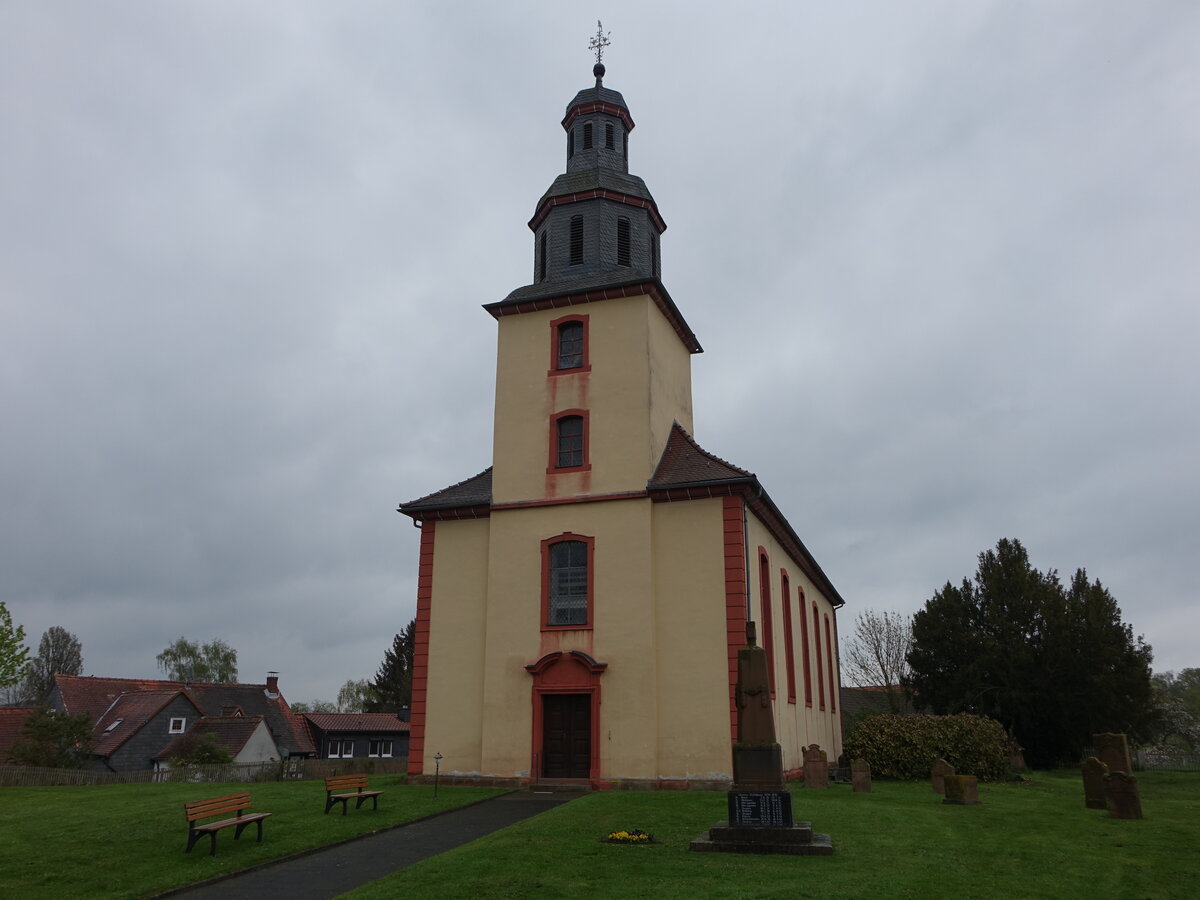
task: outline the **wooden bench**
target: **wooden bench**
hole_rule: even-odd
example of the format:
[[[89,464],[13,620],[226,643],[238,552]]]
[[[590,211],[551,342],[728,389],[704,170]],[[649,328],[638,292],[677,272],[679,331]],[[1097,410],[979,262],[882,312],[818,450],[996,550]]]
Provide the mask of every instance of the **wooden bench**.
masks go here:
[[[186,852],[190,852],[196,842],[206,835],[211,837],[211,855],[215,855],[216,839],[217,832],[224,828],[236,826],[235,840],[239,838],[243,830],[250,824],[257,824],[257,841],[261,843],[263,831],[263,820],[273,814],[260,812],[244,814],[252,804],[249,793],[242,792],[221,797],[184,803],[189,832]],[[220,816],[227,817],[231,814],[231,818],[223,818],[218,821],[197,824],[199,820]]]
[[[367,775],[363,774],[351,774],[325,778],[327,794],[325,813],[327,814],[334,805],[340,802],[343,807],[343,816],[347,811],[347,804],[350,799],[356,799],[356,809],[360,808],[367,799],[373,800],[373,809],[377,809],[378,797],[384,792],[377,790],[366,790],[368,782]]]

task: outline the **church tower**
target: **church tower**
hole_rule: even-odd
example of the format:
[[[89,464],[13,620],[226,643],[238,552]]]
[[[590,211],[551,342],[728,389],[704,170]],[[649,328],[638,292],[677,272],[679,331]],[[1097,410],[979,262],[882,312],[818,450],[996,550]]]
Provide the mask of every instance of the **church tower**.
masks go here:
[[[564,115],[565,169],[537,202],[532,219],[534,280],[484,308],[498,321],[498,355],[492,466],[478,475],[399,507],[422,528],[409,772],[415,779],[431,774],[436,753],[444,776],[513,784],[571,780],[605,788],[632,781],[657,785],[724,785],[730,779],[730,741],[738,719],[732,691],[747,618],[756,620],[780,687],[772,692],[786,765],[799,769],[802,747],[816,742],[836,757],[842,739],[837,711],[836,610],[843,601],[752,474],[705,452],[692,439],[691,357],[702,348],[661,281],[663,218],[643,179],[629,173],[632,116],[621,94],[604,86],[604,65],[597,59],[594,85],[575,94]]]

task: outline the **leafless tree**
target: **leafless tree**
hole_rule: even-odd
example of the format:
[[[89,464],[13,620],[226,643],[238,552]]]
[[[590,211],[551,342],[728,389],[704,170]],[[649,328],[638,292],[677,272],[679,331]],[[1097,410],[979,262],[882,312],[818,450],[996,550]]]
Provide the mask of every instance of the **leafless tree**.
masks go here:
[[[860,687],[878,687],[883,689],[893,712],[908,712],[910,697],[906,684],[910,673],[906,658],[912,641],[912,623],[911,616],[894,613],[865,610],[856,616],[853,635],[842,658],[843,671],[850,684]]]

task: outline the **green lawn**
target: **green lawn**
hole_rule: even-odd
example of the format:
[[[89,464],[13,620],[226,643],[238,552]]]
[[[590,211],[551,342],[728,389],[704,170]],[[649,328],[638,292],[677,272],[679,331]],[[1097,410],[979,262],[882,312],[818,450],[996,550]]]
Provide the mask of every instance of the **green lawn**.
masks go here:
[[[690,853],[687,843],[724,815],[724,796],[716,793],[620,792],[590,794],[503,831],[407,869],[352,894],[355,900],[400,897],[687,897],[923,898],[1189,898],[1200,895],[1200,774],[1143,773],[1139,777],[1146,820],[1117,821],[1084,807],[1079,776],[1072,773],[1038,774],[1031,785],[982,785],[980,807],[945,807],[926,784],[877,782],[873,794],[854,794],[844,785],[821,791],[795,789],[796,815],[834,838],[833,857],[767,857]],[[386,790],[376,814],[369,809],[324,815],[322,782],[249,784],[256,808],[271,812],[262,846],[254,843],[252,828],[235,843],[229,830],[219,834],[217,857],[210,858],[204,841],[188,856],[182,802],[239,790],[246,786],[169,784],[0,789],[0,896],[26,898],[138,898],[491,796],[495,790],[442,787],[436,802],[430,787],[402,785],[400,776],[376,776],[371,785]],[[610,831],[638,828],[652,833],[661,843],[649,846],[611,846],[599,842]]]
[[[404,785],[402,776],[372,776],[370,787],[385,790],[376,812],[367,804],[343,817],[338,808],[324,816],[325,791],[322,781],[238,784],[148,784],[84,787],[0,788],[0,896],[28,900],[39,898],[138,898],[418,818],[502,793],[490,788],[441,788],[435,801],[432,787]],[[183,802],[218,796],[249,789],[256,809],[273,814],[265,823],[263,844],[255,843],[255,826],[250,826],[236,842],[231,828],[218,833],[216,857],[210,857],[207,837],[186,855],[187,829]]]
[[[1140,774],[1145,820],[1111,821],[1103,811],[1085,810],[1079,776],[1073,773],[1038,774],[1032,784],[982,785],[980,807],[944,806],[926,784],[877,782],[872,794],[854,794],[847,786],[793,792],[796,815],[834,838],[833,857],[773,857],[690,853],[688,842],[725,814],[723,795],[700,793],[595,793],[496,834],[407,869],[351,894],[354,900],[400,897],[516,897],[793,898],[1055,898],[1189,898],[1200,896],[1200,774]],[[650,831],[662,844],[649,846],[612,846],[598,842],[607,832],[624,828]]]

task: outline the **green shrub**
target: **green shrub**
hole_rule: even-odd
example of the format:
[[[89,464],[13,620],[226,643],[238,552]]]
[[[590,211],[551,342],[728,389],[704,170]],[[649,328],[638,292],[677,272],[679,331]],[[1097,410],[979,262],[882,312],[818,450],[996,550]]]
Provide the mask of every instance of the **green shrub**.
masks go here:
[[[862,720],[844,741],[844,752],[847,759],[862,758],[869,762],[873,777],[915,780],[928,778],[934,761],[943,757],[959,774],[975,774],[981,781],[1003,780],[1008,773],[1007,737],[1001,725],[993,719],[971,715],[879,715]]]

